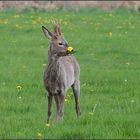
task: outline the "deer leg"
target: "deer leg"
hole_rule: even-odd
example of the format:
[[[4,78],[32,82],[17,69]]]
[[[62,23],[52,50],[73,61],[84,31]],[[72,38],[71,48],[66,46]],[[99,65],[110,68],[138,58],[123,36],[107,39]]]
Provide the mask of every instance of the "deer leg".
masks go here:
[[[65,96],[62,94],[58,94],[60,95],[57,95],[54,97],[56,102],[56,114],[54,122],[55,120],[55,123],[57,123],[59,119],[63,120],[63,112],[64,100]]]
[[[63,111],[64,103],[65,96],[62,94],[59,95],[60,105],[59,116],[62,121],[63,119],[63,115],[64,115]]]
[[[56,104],[56,113],[54,121],[56,125],[57,121],[58,123],[59,116],[60,104],[59,95],[55,95],[54,97]]]
[[[78,120],[79,120],[80,114],[81,114],[80,109],[79,97],[80,95],[80,85],[79,81],[75,81],[75,82],[72,86],[73,94],[74,92],[75,104],[76,112]]]
[[[48,124],[50,119],[51,113],[51,109],[53,96],[49,95],[48,96],[48,115],[47,122]]]

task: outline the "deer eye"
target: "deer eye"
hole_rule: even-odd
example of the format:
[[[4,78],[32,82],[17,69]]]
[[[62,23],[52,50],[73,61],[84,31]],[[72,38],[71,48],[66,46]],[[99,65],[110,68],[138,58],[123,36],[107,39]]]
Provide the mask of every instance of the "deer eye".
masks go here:
[[[63,43],[61,42],[59,42],[59,45],[63,45]]]

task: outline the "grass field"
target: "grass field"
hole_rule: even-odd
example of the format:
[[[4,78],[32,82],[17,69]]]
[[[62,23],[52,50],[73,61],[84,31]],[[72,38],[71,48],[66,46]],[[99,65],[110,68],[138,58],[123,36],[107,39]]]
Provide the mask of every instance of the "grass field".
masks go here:
[[[20,14],[11,9],[0,12],[0,138],[83,138],[89,139],[90,138],[140,138],[140,14],[124,10],[116,10],[105,12],[98,9],[80,10],[79,12],[73,11],[51,11],[47,12],[41,11],[25,11]],[[55,105],[53,102],[53,106],[50,127],[46,127],[45,124],[47,113],[47,99],[45,95],[45,90],[43,86],[43,77],[44,67],[47,62],[47,57],[48,41],[44,36],[41,29],[42,24],[46,26],[52,31],[53,27],[50,21],[53,18],[62,20],[62,30],[69,43],[78,52],[74,54],[80,63],[81,71],[81,94],[80,98],[81,104],[81,118],[79,122],[77,122],[73,97],[71,89],[68,92],[64,109],[64,120],[57,125],[58,126],[53,125],[53,118],[55,114]]]

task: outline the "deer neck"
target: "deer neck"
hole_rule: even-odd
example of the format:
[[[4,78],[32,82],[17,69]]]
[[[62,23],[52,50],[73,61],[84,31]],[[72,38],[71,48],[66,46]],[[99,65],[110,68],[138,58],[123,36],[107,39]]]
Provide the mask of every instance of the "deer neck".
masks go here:
[[[51,46],[48,51],[48,63],[51,64],[56,64],[58,60],[58,58],[57,54],[53,54],[55,53],[51,50]]]

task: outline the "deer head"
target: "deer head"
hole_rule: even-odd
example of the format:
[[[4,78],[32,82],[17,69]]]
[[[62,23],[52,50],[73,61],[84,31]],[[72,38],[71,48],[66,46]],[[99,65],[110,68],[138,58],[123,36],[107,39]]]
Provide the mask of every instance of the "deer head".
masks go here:
[[[42,30],[43,30],[45,36],[49,39],[50,43],[50,47],[49,51],[50,55],[63,56],[65,56],[69,54],[73,51],[73,48],[70,52],[68,48],[69,46],[67,42],[62,35],[60,27],[60,25],[56,24],[55,23],[54,29],[54,33],[50,32],[46,27],[42,26]]]

